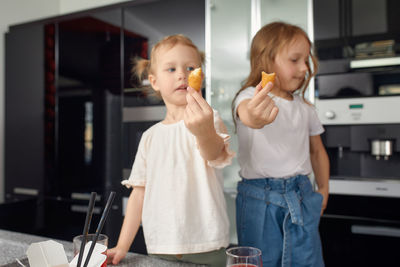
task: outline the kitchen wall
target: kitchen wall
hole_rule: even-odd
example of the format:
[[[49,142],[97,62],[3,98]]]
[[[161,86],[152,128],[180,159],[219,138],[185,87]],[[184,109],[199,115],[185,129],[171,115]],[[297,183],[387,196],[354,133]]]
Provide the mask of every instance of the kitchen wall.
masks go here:
[[[5,104],[4,106],[5,78],[5,33],[7,32],[10,25],[18,24],[45,18],[78,11],[91,8],[123,2],[128,0],[43,0],[37,0],[33,1],[29,0],[0,0],[0,65],[1,63],[0,72],[0,152],[0,203],[4,202],[4,116]]]
[[[59,14],[65,14],[79,11],[87,9],[90,9],[98,7],[103,6],[125,2],[130,1],[128,0],[58,0],[59,4]]]

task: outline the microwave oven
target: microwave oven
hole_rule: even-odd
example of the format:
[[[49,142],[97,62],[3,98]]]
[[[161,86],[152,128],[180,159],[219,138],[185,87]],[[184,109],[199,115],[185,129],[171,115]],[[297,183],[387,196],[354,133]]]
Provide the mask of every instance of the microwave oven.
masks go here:
[[[369,97],[383,97],[400,95],[400,57],[393,57],[389,58],[380,58],[368,59],[350,60],[346,59],[321,61],[319,71],[315,81],[315,89],[316,97],[320,99],[350,98]]]

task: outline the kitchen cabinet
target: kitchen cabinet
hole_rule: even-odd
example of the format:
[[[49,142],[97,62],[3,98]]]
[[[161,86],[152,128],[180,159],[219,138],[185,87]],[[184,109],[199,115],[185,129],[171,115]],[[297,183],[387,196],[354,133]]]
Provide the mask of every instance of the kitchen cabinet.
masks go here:
[[[397,15],[400,10],[400,5],[398,1],[394,0],[337,0],[321,1],[313,0],[313,6],[314,34],[319,58],[323,60],[330,59],[352,58],[357,54],[355,45],[367,42],[386,40],[393,40],[397,43],[399,40],[400,27],[397,21]]]
[[[166,35],[182,33],[188,36],[203,50],[205,35],[205,0],[186,1],[182,0],[166,0],[162,1],[140,0],[12,26],[6,36],[6,122],[5,151],[6,167],[5,174],[6,202],[4,209],[10,215],[0,226],[17,231],[32,233],[59,239],[68,240],[82,232],[87,205],[91,190],[98,193],[92,226],[96,226],[110,191],[118,192],[103,231],[110,237],[110,247],[116,244],[123,218],[123,198],[129,195],[130,191],[121,185],[124,167],[130,165],[134,158],[134,149],[124,149],[125,141],[135,139],[136,126],[129,121],[129,114],[148,104],[162,107],[163,103],[143,96],[143,92],[137,89],[140,84],[131,76],[132,60],[137,57],[147,58],[153,44]],[[135,252],[146,253],[141,229],[132,248]],[[26,213],[21,202],[29,203],[31,219],[15,224],[11,221],[22,218],[17,214]]]
[[[43,101],[44,97],[44,68],[40,67],[44,65],[44,51],[43,47],[44,33],[44,29],[41,24],[30,24],[25,27],[15,27],[12,32],[7,34],[5,39],[6,43],[6,70],[5,114],[5,177],[9,177],[5,183],[5,189],[7,194],[17,194],[29,196],[36,196],[44,189],[44,181],[41,179],[32,179],[32,177],[44,177],[44,123],[43,119],[44,109]]]
[[[30,200],[36,203],[34,225],[28,223],[17,230],[35,232],[56,238],[71,240],[72,236],[80,232],[83,225],[88,197],[91,191],[96,191],[99,195],[95,213],[100,214],[110,190],[121,192],[118,180],[121,175],[121,114],[122,70],[119,63],[121,58],[121,26],[109,23],[101,17],[113,17],[121,21],[122,8],[114,8],[110,10],[96,11],[72,16],[60,17],[19,25],[12,26],[6,36],[6,147],[5,154],[6,162],[5,183],[7,204]],[[107,221],[104,230],[114,241],[118,233],[115,225],[121,225],[121,205],[116,204],[110,215],[115,219]],[[94,226],[98,221],[100,216],[94,215]],[[122,201],[118,195],[115,204]],[[126,39],[131,38],[125,30]]]
[[[398,245],[400,238],[400,218],[399,213],[395,211],[400,203],[400,198],[367,196],[340,194],[331,194],[328,206],[320,222],[320,230],[325,262],[327,267],[332,266],[397,266],[398,256],[397,258]]]

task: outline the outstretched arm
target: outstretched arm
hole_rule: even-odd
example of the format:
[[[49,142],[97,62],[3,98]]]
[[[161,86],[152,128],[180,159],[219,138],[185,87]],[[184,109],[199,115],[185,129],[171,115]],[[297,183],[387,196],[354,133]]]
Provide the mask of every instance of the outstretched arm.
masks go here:
[[[142,212],[145,187],[135,187],[132,191],[128,200],[125,217],[123,223],[118,241],[117,246],[107,251],[107,259],[108,263],[117,264],[125,257],[133,241],[140,226],[142,216]]]
[[[188,103],[184,115],[184,119],[186,127],[196,136],[197,143],[202,157],[206,160],[214,160],[218,158],[223,157],[226,152],[224,149],[224,141],[222,137],[218,135],[215,129],[214,124],[214,117],[213,110],[201,95],[200,93],[189,87],[188,88],[187,101]]]
[[[328,156],[320,136],[319,135],[315,136],[310,136],[310,157],[315,177],[318,187],[318,192],[323,195],[323,202],[322,206],[321,215],[323,213],[327,205],[329,193],[329,169],[330,169]]]

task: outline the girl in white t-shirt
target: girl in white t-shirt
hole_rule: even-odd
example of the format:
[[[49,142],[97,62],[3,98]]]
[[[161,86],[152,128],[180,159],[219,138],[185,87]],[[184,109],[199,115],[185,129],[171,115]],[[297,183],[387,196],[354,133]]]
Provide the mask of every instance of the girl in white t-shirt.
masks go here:
[[[188,74],[202,65],[204,57],[191,40],[182,35],[172,35],[164,38],[154,46],[151,52],[150,60],[142,60],[137,63],[135,71],[139,78],[147,77],[153,89],[162,97],[167,110],[164,120],[151,127],[143,133],[129,179],[121,183],[133,188],[128,201],[126,212],[117,246],[107,251],[108,261],[116,264],[127,254],[141,223],[143,228],[147,252],[161,258],[177,261],[182,261],[215,266],[225,266],[225,249],[229,243],[229,224],[223,190],[223,182],[216,172],[216,168],[221,168],[231,163],[234,153],[229,150],[228,139],[225,126],[215,110],[211,108],[199,92],[188,86]]]
[[[240,166],[240,174],[243,179],[238,183],[238,196],[236,202],[237,229],[239,245],[257,247],[262,250],[263,266],[324,266],[318,228],[319,218],[326,206],[328,198],[329,162],[326,151],[321,141],[320,135],[324,130],[313,107],[303,96],[310,80],[316,74],[317,60],[311,51],[311,43],[304,31],[299,27],[281,22],[274,22],[261,28],[252,40],[250,61],[251,71],[243,86],[236,95],[233,101],[233,116],[236,124],[239,143],[238,159]],[[262,71],[276,74],[275,83],[269,82],[263,89],[260,82]],[[318,187],[318,192],[313,192],[308,176],[313,170]]]

